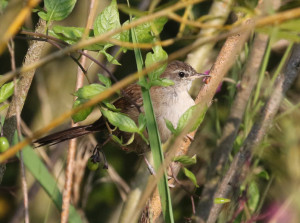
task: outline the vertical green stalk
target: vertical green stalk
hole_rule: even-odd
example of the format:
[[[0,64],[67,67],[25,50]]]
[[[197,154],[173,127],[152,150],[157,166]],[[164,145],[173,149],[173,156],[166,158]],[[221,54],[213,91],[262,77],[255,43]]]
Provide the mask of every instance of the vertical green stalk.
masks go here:
[[[150,91],[144,87],[141,87],[142,91],[143,103],[144,110],[147,123],[147,127],[152,155],[153,155],[154,165],[156,172],[158,172],[158,168],[163,167],[164,158],[162,149],[161,144],[160,137],[151,100]],[[166,223],[174,222],[173,213],[170,194],[166,172],[164,169],[164,173],[162,177],[158,182],[158,186],[164,219]],[[138,71],[141,71],[143,68],[143,61],[140,49],[136,48],[134,50],[137,66]],[[137,37],[134,29],[132,27],[131,32],[133,43],[137,43]],[[144,76],[139,78],[141,82],[148,82]]]

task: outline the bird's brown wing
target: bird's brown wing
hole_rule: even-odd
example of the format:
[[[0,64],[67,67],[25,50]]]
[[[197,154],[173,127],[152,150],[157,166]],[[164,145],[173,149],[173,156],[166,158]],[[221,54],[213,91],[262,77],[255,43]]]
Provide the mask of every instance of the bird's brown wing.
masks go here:
[[[138,110],[143,108],[141,108],[143,104],[141,88],[139,85],[135,84],[132,84],[128,86],[123,90],[123,96],[114,102],[115,107],[121,109],[121,112],[127,114],[132,118],[133,118],[131,113],[137,113],[137,115],[140,111]]]

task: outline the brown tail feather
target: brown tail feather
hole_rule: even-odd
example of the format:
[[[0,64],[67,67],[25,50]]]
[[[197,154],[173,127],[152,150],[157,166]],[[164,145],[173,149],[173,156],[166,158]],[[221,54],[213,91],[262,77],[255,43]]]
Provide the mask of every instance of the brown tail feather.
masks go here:
[[[48,135],[33,142],[37,144],[36,148],[37,147],[38,147],[46,145],[52,145],[68,140],[82,136],[91,133],[99,131],[102,127],[104,123],[100,118],[99,120],[89,125],[75,127],[71,128],[58,132]]]

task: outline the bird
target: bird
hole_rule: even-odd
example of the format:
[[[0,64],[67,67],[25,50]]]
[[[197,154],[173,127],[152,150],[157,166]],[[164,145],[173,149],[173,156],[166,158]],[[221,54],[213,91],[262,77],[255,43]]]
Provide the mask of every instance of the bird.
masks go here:
[[[176,60],[169,63],[159,78],[166,78],[172,80],[175,84],[168,86],[154,86],[150,88],[150,94],[161,140],[162,143],[166,142],[171,135],[171,131],[167,128],[165,120],[169,120],[173,125],[176,128],[179,118],[192,106],[196,104],[188,92],[192,84],[193,80],[204,77],[208,77],[208,75],[196,72],[193,67],[186,63],[181,61]],[[101,117],[92,124],[74,127],[42,137],[33,142],[38,146],[53,145],[70,139],[79,137],[90,133],[101,132],[106,128],[104,119]],[[114,106],[120,110],[120,112],[128,115],[137,125],[140,112],[144,112],[141,86],[136,83],[127,86],[123,91],[125,96],[121,97],[114,102]],[[143,153],[149,150],[149,146],[137,133],[133,142],[122,149],[128,152],[135,152],[139,154]],[[131,133],[123,132],[119,133],[125,142],[131,138]],[[145,134],[147,137],[147,132]]]

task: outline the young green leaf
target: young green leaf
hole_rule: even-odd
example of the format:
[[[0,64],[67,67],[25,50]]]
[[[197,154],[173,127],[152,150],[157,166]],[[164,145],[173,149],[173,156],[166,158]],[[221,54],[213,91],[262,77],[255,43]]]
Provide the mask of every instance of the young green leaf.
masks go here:
[[[144,23],[140,25],[138,25],[135,29],[137,40],[136,42],[141,43],[151,43],[155,39],[155,35],[153,35],[152,29],[154,26],[158,33],[156,34],[159,34],[162,30],[164,26],[167,21],[167,19],[166,17],[162,17],[155,20],[154,19],[154,23],[151,24],[155,25],[152,27],[150,22]],[[128,30],[124,30],[120,35],[120,40],[126,42],[132,42],[132,39],[130,35],[130,31]],[[128,20],[122,24],[122,26],[127,25],[129,22],[129,20]],[[136,20],[138,18],[133,18],[132,21]]]
[[[259,203],[260,198],[260,194],[259,189],[255,181],[251,181],[249,187],[248,191],[249,197],[248,201],[247,201],[249,209],[251,210],[251,213],[254,213]]]
[[[166,125],[169,130],[170,130],[172,134],[175,134],[176,132],[176,130],[173,125],[172,122],[166,119],[165,118]]]
[[[165,78],[161,78],[154,80],[150,81],[150,85],[153,86],[160,86],[165,87],[169,86],[174,85],[174,82],[172,80]]]
[[[270,177],[267,171],[266,170],[262,170],[259,174],[256,174],[261,178],[262,178],[266,180],[269,180],[270,178]]]
[[[108,53],[106,51],[108,45],[106,45],[101,51],[100,49],[100,53],[101,53],[106,57],[107,61],[108,61],[113,64],[116,65],[122,65],[114,58],[116,57],[114,57]]]
[[[194,157],[185,156],[187,155],[184,155],[180,156],[174,157],[173,161],[175,162],[179,162],[183,164],[184,165],[189,165],[196,164],[197,160],[196,159],[196,155],[192,156]]]
[[[47,21],[59,21],[65,19],[72,11],[76,3],[76,0],[44,0],[44,4],[45,6],[46,12],[39,12],[38,15],[43,19]]]
[[[114,105],[106,100],[102,101],[102,103],[110,110],[117,112],[121,111],[121,109],[116,108]]]
[[[103,86],[99,84],[89,84],[91,85],[87,85],[79,89],[78,90],[74,95],[78,97],[78,98],[85,99],[90,99],[95,96],[107,89]]]
[[[60,34],[66,38],[76,41],[82,38],[82,36],[85,30],[85,28],[81,27],[69,27],[57,25],[54,25],[52,29],[56,34]]]
[[[197,183],[196,177],[195,176],[192,172],[185,168],[183,168],[183,171],[185,175],[186,176],[191,180],[195,187],[199,187],[199,185]]]
[[[99,81],[104,84],[107,88],[111,86],[111,82],[110,78],[107,77],[101,74],[97,74]]]
[[[94,31],[95,35],[100,35],[107,32],[118,28],[121,26],[120,23],[119,14],[116,0],[112,0],[110,5],[103,10],[96,19],[94,25]],[[120,39],[120,34],[116,34],[113,38]]]
[[[3,85],[0,89],[0,103],[4,102],[7,99],[14,93],[14,83],[13,81],[8,83],[7,83]]]
[[[76,113],[72,116],[72,119],[75,123],[78,122],[85,120],[92,111],[93,109],[93,107],[89,107],[89,108],[82,109],[82,110]],[[73,106],[73,108],[77,107],[85,103],[88,100],[77,98],[74,103]]]
[[[188,122],[192,117],[197,107],[197,105],[193,105],[195,106],[190,107],[180,118],[177,125],[176,134],[179,134],[183,129]],[[207,109],[202,110],[204,111],[201,115],[197,120],[194,120],[193,124],[189,130],[188,132],[191,132],[197,129],[202,122],[204,118],[206,110]]]
[[[215,204],[222,204],[230,202],[231,200],[227,198],[215,198],[214,201]]]
[[[127,142],[123,144],[123,140],[122,138],[120,139],[115,135],[111,135],[112,140],[116,142],[118,144],[122,146],[127,146],[131,144],[134,140],[134,134],[135,136],[134,132]]]
[[[140,113],[138,120],[139,128],[139,132],[141,132],[141,133],[145,131],[146,127],[146,118],[144,114],[142,113]]]
[[[72,45],[76,43],[82,39],[82,36],[84,32],[85,28],[81,27],[68,27],[56,25],[51,29],[49,31],[49,35],[50,35],[66,42]],[[105,44],[103,43],[95,43],[97,44],[93,44],[86,47],[84,49],[93,51],[97,51],[102,50]],[[94,37],[94,33],[93,30],[90,30],[89,33],[89,38],[90,38]]]
[[[130,132],[134,133],[135,132],[139,132],[139,130],[134,121],[129,117],[124,114],[104,109],[101,109],[102,114],[106,117],[111,124],[117,127],[122,131],[126,132]]]
[[[154,41],[155,35],[153,35],[153,31],[152,29],[154,26],[154,28],[157,32],[158,35],[162,30],[164,26],[167,21],[167,19],[166,17],[162,17],[155,20],[153,21],[151,25],[151,22],[147,22],[140,25],[135,28],[135,32],[137,37],[137,42],[142,43],[150,43]],[[135,20],[134,18],[133,21]],[[153,24],[153,27],[152,26]]]
[[[153,53],[149,52],[148,54],[147,52],[145,63],[146,67],[149,67],[158,62],[163,61],[168,59],[168,55],[163,49],[161,46],[156,46],[154,47],[153,48]],[[161,65],[149,74],[150,81],[157,80],[162,73],[163,73],[167,66],[167,63],[163,63],[165,64]]]

